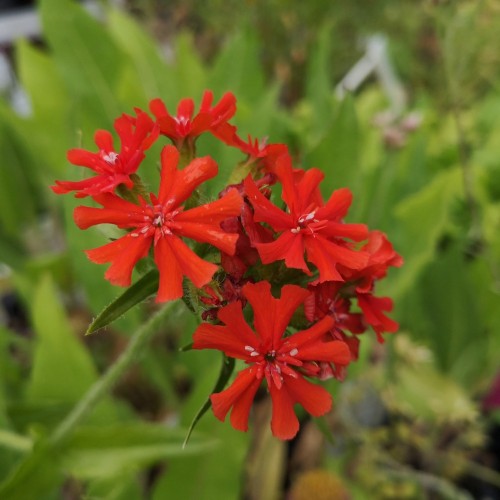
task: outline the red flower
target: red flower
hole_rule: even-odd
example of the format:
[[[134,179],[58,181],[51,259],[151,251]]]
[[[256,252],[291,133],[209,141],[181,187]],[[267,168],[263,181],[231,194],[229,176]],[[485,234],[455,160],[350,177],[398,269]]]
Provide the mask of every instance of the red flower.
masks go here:
[[[399,328],[399,324],[384,314],[384,312],[390,312],[393,308],[393,300],[387,297],[376,297],[369,293],[357,293],[358,304],[362,311],[366,321],[373,329],[377,335],[377,340],[381,343],[385,342],[382,333],[384,332],[395,333]]]
[[[341,273],[346,281],[356,281],[356,291],[363,293],[371,291],[375,281],[385,277],[390,266],[395,267],[400,267],[403,263],[402,257],[396,252],[384,233],[380,231],[370,231],[368,235],[368,241],[362,248],[369,256],[366,266],[360,269],[341,269]]]
[[[253,307],[255,333],[244,320],[241,302],[234,302],[219,310],[218,318],[224,325],[201,324],[195,332],[193,349],[217,349],[234,358],[244,360],[249,366],[238,374],[232,385],[220,393],[210,396],[215,417],[223,421],[231,409],[231,423],[235,429],[247,431],[249,414],[255,394],[265,378],[272,400],[273,407],[271,425],[273,434],[280,439],[291,439],[296,435],[299,425],[293,406],[298,403],[314,416],[323,415],[331,409],[332,401],[330,394],[325,389],[306,380],[302,374],[319,374],[318,362],[334,362],[346,366],[351,359],[346,343],[337,341],[325,342],[321,339],[334,323],[330,317],[326,317],[306,330],[285,337],[286,329],[294,312],[310,293],[306,290],[294,285],[285,285],[281,291],[280,299],[272,297],[270,284],[264,281],[254,284],[246,284],[242,290],[243,295]]]
[[[237,236],[221,230],[220,223],[228,217],[236,216],[241,211],[242,199],[237,190],[232,190],[219,200],[187,210],[182,205],[200,184],[216,175],[218,165],[209,157],[197,158],[181,171],[177,169],[179,153],[174,146],[166,146],[161,153],[162,166],[159,196],[150,195],[150,204],[140,198],[140,205],[136,205],[113,194],[105,194],[93,197],[103,208],[76,207],[74,215],[76,224],[83,229],[97,224],[108,223],[132,230],[122,237],[103,246],[86,252],[91,261],[98,263],[112,262],[105,276],[111,283],[122,286],[130,285],[132,271],[138,260],[146,256],[152,245],[154,252],[154,259],[160,274],[160,280],[157,301],[162,302],[182,297],[182,280],[185,275],[199,288],[208,283],[218,268],[215,264],[204,261],[191,250],[180,237],[185,237],[210,244],[229,254],[234,253]]]
[[[194,101],[188,98],[181,100],[178,106],[176,116],[171,115],[163,101],[159,98],[153,99],[150,103],[150,109],[157,119],[162,134],[170,138],[176,146],[180,149],[186,139],[193,141],[204,132],[209,131],[217,137],[227,143],[231,143],[237,128],[226,122],[232,118],[236,111],[236,98],[232,93],[228,92],[224,94],[219,103],[212,107],[213,93],[207,90],[203,95],[199,113],[193,119],[194,109]]]
[[[251,138],[251,136],[248,136],[247,142],[244,141],[236,135],[234,135],[232,145],[236,147],[249,156],[246,164],[260,161],[267,171],[272,172],[273,166],[278,158],[282,155],[289,155],[288,148],[285,144],[267,144],[267,138],[260,140]]]
[[[359,339],[355,336],[346,333],[346,330],[355,334],[361,334],[367,329],[362,314],[351,312],[351,299],[343,296],[340,292],[345,284],[341,282],[324,282],[308,286],[311,293],[304,303],[304,311],[306,318],[310,321],[315,321],[329,315],[334,321],[332,328],[328,331],[326,338],[330,340],[340,340],[345,342],[348,346],[350,350],[352,360],[357,360],[359,353]],[[344,380],[346,373],[346,367],[342,366],[337,366],[333,363],[320,363],[321,371],[319,378],[323,380],[334,377],[340,380]]]
[[[268,223],[274,230],[281,233],[273,243],[256,243],[262,262],[266,264],[279,260],[284,260],[287,267],[300,269],[310,276],[311,273],[304,259],[304,253],[308,254],[307,259],[319,269],[319,281],[344,281],[343,277],[337,269],[338,264],[350,269],[360,269],[366,266],[368,258],[366,252],[353,250],[345,238],[360,241],[366,239],[368,231],[364,224],[347,224],[342,222],[352,201],[352,193],[346,188],[334,191],[327,203],[323,203],[318,187],[324,176],[320,170],[314,168],[304,172],[294,171],[291,167],[291,160],[286,154],[278,158],[274,171],[283,185],[282,198],[288,206],[288,211],[282,211],[270,202],[259,190],[249,176],[245,181],[245,190],[249,200],[254,207],[255,221]]]
[[[154,143],[160,133],[158,127],[147,114],[136,108],[137,118],[125,114],[115,120],[114,127],[120,139],[121,145],[119,153],[115,151],[112,134],[108,131],[98,130],[95,135],[95,142],[99,149],[98,154],[82,149],[76,148],[69,151],[67,156],[69,161],[73,164],[91,169],[99,175],[80,181],[56,181],[55,185],[50,187],[55,193],[60,194],[76,191],[75,197],[95,196],[102,193],[113,192],[118,185],[123,184],[129,189],[133,187],[133,182],[130,176],[134,174],[145,156],[144,152]]]
[[[392,333],[397,331],[399,327],[398,323],[386,316],[383,312],[390,312],[394,306],[391,299],[387,297],[374,297],[373,292],[376,281],[385,277],[390,266],[398,267],[403,264],[403,259],[394,249],[384,233],[380,231],[371,231],[368,236],[368,241],[361,249],[370,255],[367,264],[364,268],[355,270],[349,269],[340,269],[345,280],[355,283],[355,293],[366,323],[370,325],[376,333],[379,342],[383,342],[382,332],[388,332]]]

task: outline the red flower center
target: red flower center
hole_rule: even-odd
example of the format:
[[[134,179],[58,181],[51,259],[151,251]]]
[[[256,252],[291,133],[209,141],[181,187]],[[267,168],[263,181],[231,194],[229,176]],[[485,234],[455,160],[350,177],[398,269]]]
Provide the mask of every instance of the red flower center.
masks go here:
[[[283,373],[297,379],[297,373],[288,365],[298,366],[302,366],[303,362],[294,357],[299,353],[298,349],[285,343],[277,350],[274,349],[260,352],[251,346],[245,346],[245,349],[253,359],[246,362],[253,363],[256,367],[256,377],[262,379],[265,375],[268,385],[274,384],[279,390],[283,384]]]
[[[172,229],[175,225],[175,218],[183,209],[178,209],[169,211],[165,205],[146,206],[144,217],[144,221],[135,231],[131,233],[131,236],[136,237],[140,236],[141,234],[145,237],[149,237],[154,236],[155,245],[160,238],[173,233]]]
[[[295,234],[296,234],[303,230],[307,230],[307,234],[314,236],[316,232],[320,231],[326,227],[329,221],[325,220],[320,220],[316,219],[316,213],[319,207],[316,205],[311,205],[306,209],[306,213],[298,217],[296,224],[298,225],[290,231]]]

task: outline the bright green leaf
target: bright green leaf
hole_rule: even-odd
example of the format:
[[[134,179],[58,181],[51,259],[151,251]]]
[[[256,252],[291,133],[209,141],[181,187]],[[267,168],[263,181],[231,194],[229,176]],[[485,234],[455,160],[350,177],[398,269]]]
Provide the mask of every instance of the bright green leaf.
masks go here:
[[[215,444],[214,440],[198,435],[194,435],[189,447],[183,449],[182,444],[186,429],[173,429],[165,426],[140,422],[135,423],[84,428],[77,430],[67,444],[68,450],[64,457],[64,468],[77,477],[86,479],[112,477],[117,475],[124,471],[136,470],[161,460],[169,458],[204,453],[212,449]]]
[[[161,55],[158,45],[146,32],[142,30],[138,23],[120,9],[110,9],[109,14],[109,26],[110,32],[116,41],[130,56],[134,66],[136,78],[140,75],[138,79],[143,87],[146,97],[150,99],[157,97],[177,95],[176,82],[172,75],[173,68],[169,66]]]
[[[393,294],[398,296],[412,286],[421,270],[433,259],[439,239],[443,234],[450,220],[450,210],[452,202],[461,194],[461,173],[457,168],[437,174],[432,181],[419,192],[407,198],[396,207],[395,212],[399,227],[399,238],[395,243],[396,247],[405,260],[404,273],[399,273],[398,278],[393,283],[391,287]]]
[[[28,400],[41,404],[54,402],[73,403],[77,401],[97,379],[97,373],[89,354],[81,342],[75,336],[57,297],[52,281],[47,274],[35,290],[32,307],[32,321],[38,340],[34,356],[33,366],[27,390],[27,396]],[[99,407],[99,416],[107,421],[115,418],[114,411],[106,404]]]
[[[117,46],[103,25],[90,15],[78,4],[69,0],[41,0],[40,5],[40,11],[44,35],[51,49],[55,61],[71,92],[83,100],[86,113],[90,111],[97,116],[102,116],[102,127],[121,114],[115,95],[115,90],[120,80],[123,66],[123,53]]]

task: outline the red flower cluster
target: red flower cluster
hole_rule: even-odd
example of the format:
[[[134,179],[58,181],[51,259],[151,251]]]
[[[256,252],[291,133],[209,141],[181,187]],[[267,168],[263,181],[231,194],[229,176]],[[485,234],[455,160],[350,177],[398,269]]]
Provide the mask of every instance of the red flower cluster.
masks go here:
[[[133,270],[140,259],[150,258],[159,271],[158,303],[183,297],[183,280],[187,277],[197,291],[186,297],[206,321],[194,333],[193,349],[218,349],[227,356],[241,360],[247,365],[228,388],[211,396],[213,412],[222,421],[231,410],[231,423],[236,429],[246,430],[253,400],[264,380],[273,402],[271,427],[274,435],[282,439],[292,439],[300,428],[293,407],[297,402],[315,417],[326,413],[332,406],[331,396],[323,387],[310,381],[335,377],[343,380],[348,363],[357,358],[360,335],[371,325],[381,343],[383,332],[395,332],[399,325],[385,314],[393,308],[391,298],[374,296],[375,283],[386,276],[388,267],[402,265],[402,260],[383,233],[369,230],[364,224],[345,223],[344,219],[352,201],[352,193],[346,188],[334,191],[325,203],[318,188],[325,174],[316,168],[305,170],[294,168],[286,145],[251,139],[243,141],[230,121],[236,110],[236,98],[229,92],[214,106],[212,92],[205,91],[198,114],[191,99],[182,99],[174,116],[160,99],[151,100],[150,109],[156,120],[141,110],[135,110],[136,117],[124,115],[114,122],[121,144],[119,150],[114,149],[112,135],[106,131],[96,132],[97,153],[75,148],[68,153],[69,162],[93,170],[96,175],[79,182],[59,181],[51,188],[57,193],[75,192],[76,197],[90,196],[100,207],[78,206],[74,213],[75,223],[82,229],[101,224],[112,224],[125,231],[121,237],[86,253],[94,263],[111,263],[104,276],[113,284],[123,286],[131,285]],[[207,132],[231,147],[238,148],[247,158],[234,168],[241,183],[224,187],[217,200],[202,205],[196,193],[203,183],[217,176],[218,168],[214,158],[196,156],[196,138]],[[138,171],[147,151],[161,135],[173,142],[162,149],[159,193],[146,195]],[[274,185],[279,185],[284,208],[280,208],[271,201]],[[253,309],[253,329],[246,322],[244,312]]]

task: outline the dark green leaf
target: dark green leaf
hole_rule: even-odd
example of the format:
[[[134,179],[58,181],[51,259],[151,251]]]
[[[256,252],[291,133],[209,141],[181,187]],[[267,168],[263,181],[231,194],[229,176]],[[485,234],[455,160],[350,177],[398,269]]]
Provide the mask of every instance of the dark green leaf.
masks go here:
[[[86,334],[91,334],[108,325],[123,315],[134,306],[140,303],[156,292],[158,288],[159,278],[158,270],[151,270],[139,280],[131,286],[121,295],[105,308],[101,312],[92,322],[88,328]]]

